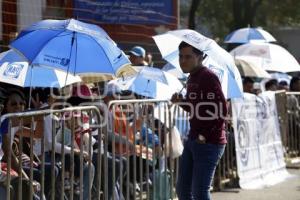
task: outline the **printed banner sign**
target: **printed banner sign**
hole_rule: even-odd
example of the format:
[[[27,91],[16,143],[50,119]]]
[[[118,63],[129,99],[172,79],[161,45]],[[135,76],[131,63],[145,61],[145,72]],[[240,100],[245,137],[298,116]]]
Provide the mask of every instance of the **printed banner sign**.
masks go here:
[[[74,0],[74,13],[74,18],[85,20],[93,20],[98,23],[115,24],[166,24],[175,23],[177,13],[173,13],[173,1],[167,0],[130,0],[132,1],[124,0]]]
[[[244,189],[257,189],[276,184],[284,180],[290,176],[287,171],[284,160],[283,151],[279,126],[276,104],[274,92],[264,92],[258,96],[246,93],[245,94],[243,99],[234,99],[232,102],[233,122],[235,139],[236,154],[237,160],[238,173],[240,180],[240,187]]]

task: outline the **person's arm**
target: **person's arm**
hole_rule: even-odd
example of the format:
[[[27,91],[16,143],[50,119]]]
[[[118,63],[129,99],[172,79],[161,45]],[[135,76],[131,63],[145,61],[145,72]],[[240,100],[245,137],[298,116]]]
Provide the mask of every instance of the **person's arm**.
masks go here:
[[[13,126],[17,126],[21,123],[19,122],[22,121],[23,125],[28,125],[29,127],[33,120],[34,121],[43,121],[43,117],[44,119],[43,115],[38,115],[33,117],[31,116],[27,116],[19,118],[20,117],[16,118],[11,118],[12,120],[12,124]],[[25,111],[24,113],[26,113]]]
[[[2,147],[4,155],[3,156],[3,160],[7,162],[8,162],[9,151],[10,153],[11,151],[11,163],[12,169],[15,169],[13,170],[18,171],[19,169],[19,162],[15,155],[10,147],[11,146],[10,141],[8,135],[9,134],[4,134],[3,136]]]
[[[3,138],[2,145],[3,152],[4,154],[2,159],[6,162],[8,162],[9,151],[10,153],[11,151],[11,166],[14,171],[19,172],[20,163],[18,159],[14,153],[14,151],[12,151],[10,141],[8,135],[9,134],[3,134]],[[24,171],[22,169],[22,176],[26,179],[28,179],[28,177]]]
[[[134,146],[132,142],[129,140],[130,139],[117,133],[114,133],[108,132],[107,136],[108,136],[107,138],[108,142],[112,142],[113,141],[113,137],[115,137],[115,142],[117,143],[126,145],[127,144],[130,146],[128,147],[132,147]]]
[[[61,143],[60,139],[56,139],[55,143],[55,147],[54,151],[59,154],[61,154],[62,146],[63,145],[65,155],[66,154],[70,154],[71,152],[71,147],[68,146]],[[62,136],[62,130],[60,129],[57,134],[56,137],[57,138],[61,138]],[[50,134],[50,138],[51,138],[49,142],[50,147],[52,147],[52,131]]]
[[[43,133],[44,127],[44,121],[39,119],[40,120],[36,121],[36,125],[32,135],[34,139],[35,138],[41,138]],[[16,133],[16,135],[22,135],[22,137],[26,137],[30,138],[31,134],[31,128],[25,127],[23,127],[22,130],[18,130]]]

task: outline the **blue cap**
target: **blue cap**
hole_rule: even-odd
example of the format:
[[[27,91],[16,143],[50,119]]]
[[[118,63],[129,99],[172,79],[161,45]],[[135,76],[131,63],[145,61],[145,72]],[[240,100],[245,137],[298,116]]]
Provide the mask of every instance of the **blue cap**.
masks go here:
[[[139,57],[141,57],[145,58],[146,54],[146,52],[144,48],[140,46],[136,46],[132,48],[129,52],[129,53]]]

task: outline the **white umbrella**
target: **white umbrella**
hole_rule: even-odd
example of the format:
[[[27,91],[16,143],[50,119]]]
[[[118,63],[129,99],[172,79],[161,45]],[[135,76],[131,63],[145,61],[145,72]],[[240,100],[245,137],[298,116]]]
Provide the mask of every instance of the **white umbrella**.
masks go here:
[[[186,80],[188,76],[188,73],[183,73],[183,71],[179,68],[169,63],[167,63],[167,64],[163,66],[162,70],[167,72],[173,75],[179,79],[182,80]]]
[[[173,94],[182,90],[183,86],[179,80],[174,76],[157,68],[151,67],[144,67],[139,73],[134,76],[125,78],[125,79],[121,78],[113,80],[108,83],[109,88],[111,83],[118,88],[122,90],[128,90],[140,95],[152,98],[159,99],[170,99]]]
[[[273,42],[277,40],[269,33],[261,28],[251,28],[247,27],[249,28],[243,28],[236,30],[232,32],[226,36],[224,42],[227,43],[247,43],[253,41],[269,42]]]
[[[290,82],[292,78],[293,77],[285,73],[275,72],[274,73],[270,73],[271,78],[276,79],[278,82],[285,81],[289,84],[290,84]]]
[[[178,48],[179,44],[183,41],[191,45],[205,53],[209,57],[208,62],[210,63],[206,63],[206,66],[213,70],[219,76],[222,86],[223,92],[226,98],[242,97],[243,93],[242,84],[241,78],[239,72],[234,63],[234,61],[231,55],[217,44],[215,41],[202,35],[194,30],[185,29],[183,30],[168,31],[166,34],[157,35],[153,37],[161,53],[163,58],[176,67],[180,68],[179,63],[179,53]]]
[[[243,56],[243,60],[249,61],[259,66],[268,71],[289,72],[300,71],[300,66],[299,64],[292,54],[290,54],[287,50],[280,46],[275,44],[265,43],[248,43],[237,47],[230,52],[234,57]]]
[[[53,87],[60,88],[65,86],[76,82],[80,82],[81,80],[79,76],[74,76],[63,71],[57,70],[53,68],[40,67],[34,66],[29,65],[27,61],[13,50],[9,50],[0,54],[0,82],[7,83],[15,85],[22,87]]]
[[[236,57],[235,59],[235,63],[242,77],[243,76],[253,77],[262,78],[271,78],[270,74],[266,71],[260,67],[248,61],[242,59],[244,58],[241,57]]]

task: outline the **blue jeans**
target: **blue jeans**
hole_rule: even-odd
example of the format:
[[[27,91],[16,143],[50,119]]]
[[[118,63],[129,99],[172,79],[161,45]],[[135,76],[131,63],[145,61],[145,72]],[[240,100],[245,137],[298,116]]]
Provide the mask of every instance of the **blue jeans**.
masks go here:
[[[7,198],[6,191],[6,187],[4,186],[0,186],[0,199],[6,199]]]
[[[179,169],[179,175],[177,184],[176,189],[179,200],[211,200],[209,190],[212,182],[216,167],[218,163],[224,152],[225,145],[210,144],[200,144],[195,140],[188,139],[185,143],[183,153],[180,158]]]

